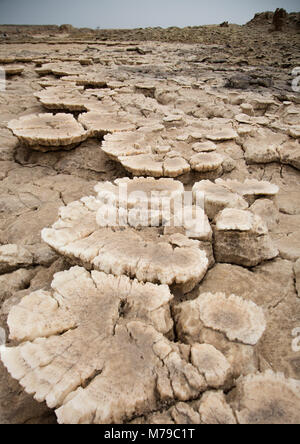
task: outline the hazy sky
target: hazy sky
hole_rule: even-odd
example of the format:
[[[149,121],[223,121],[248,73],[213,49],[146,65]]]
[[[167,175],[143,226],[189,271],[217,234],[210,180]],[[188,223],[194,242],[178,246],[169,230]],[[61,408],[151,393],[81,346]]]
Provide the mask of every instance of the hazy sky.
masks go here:
[[[260,12],[268,10],[274,10],[278,7],[283,7],[289,11],[299,11],[299,0],[0,0],[0,24],[59,24],[69,23],[77,27],[125,28],[159,26],[163,27],[174,26],[182,27],[191,25],[216,24],[226,20],[235,23],[243,24],[250,20],[256,12]]]

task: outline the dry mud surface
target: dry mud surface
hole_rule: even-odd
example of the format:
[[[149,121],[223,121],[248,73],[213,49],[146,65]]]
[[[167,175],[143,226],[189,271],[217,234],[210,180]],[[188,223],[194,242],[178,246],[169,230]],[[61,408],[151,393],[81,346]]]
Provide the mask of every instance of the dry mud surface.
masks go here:
[[[18,33],[0,44],[0,63],[7,71],[6,90],[0,93],[0,325],[9,335],[9,349],[1,355],[6,367],[0,362],[0,424],[61,422],[234,424],[239,423],[300,423],[300,354],[299,350],[300,306],[300,94],[291,90],[292,69],[299,66],[299,32],[289,29],[283,33],[269,33],[265,27],[206,28],[193,43],[178,43],[189,39],[177,35],[177,43],[147,41],[147,31],[124,34],[128,41],[123,41],[124,33],[109,34],[106,41],[53,32],[48,39],[42,29],[22,40]],[[160,182],[175,193],[199,189],[205,192],[206,229],[190,235],[161,227],[140,229],[132,226],[119,232],[95,226],[95,212],[102,204],[98,190],[115,187],[119,179],[150,175],[146,188],[168,176],[171,182]],[[148,40],[168,40],[153,31]]]

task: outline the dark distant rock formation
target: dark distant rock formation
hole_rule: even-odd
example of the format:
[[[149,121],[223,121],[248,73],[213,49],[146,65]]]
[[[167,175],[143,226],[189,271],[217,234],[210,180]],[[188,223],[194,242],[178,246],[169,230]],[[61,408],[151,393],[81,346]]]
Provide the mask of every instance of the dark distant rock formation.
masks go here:
[[[260,73],[256,73],[246,74],[238,73],[227,79],[225,87],[233,89],[241,89],[245,90],[250,89],[256,86],[264,87],[269,88],[273,86],[273,80],[269,77],[265,77]]]
[[[246,26],[257,27],[262,27],[266,28],[267,26],[272,31],[280,31],[284,30],[284,28],[288,29],[293,28],[300,29],[300,12],[296,12],[288,13],[282,8],[278,8],[275,12],[269,11],[264,12],[255,14],[254,18],[246,24]]]
[[[277,31],[282,32],[286,24],[288,14],[287,13],[285,9],[281,8],[277,8],[274,14],[272,23],[273,27],[272,31]]]
[[[70,33],[71,32],[75,29],[74,28],[72,25],[68,24],[64,24],[60,26],[59,29],[62,32]]]

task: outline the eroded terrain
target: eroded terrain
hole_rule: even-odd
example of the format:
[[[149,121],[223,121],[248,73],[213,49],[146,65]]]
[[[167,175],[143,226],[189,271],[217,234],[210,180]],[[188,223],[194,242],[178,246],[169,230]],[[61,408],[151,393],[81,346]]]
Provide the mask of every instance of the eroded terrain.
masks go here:
[[[214,28],[205,42],[184,43],[77,40],[69,34],[50,36],[50,45],[44,35],[32,37],[25,43],[13,39],[0,45],[0,64],[7,72],[6,90],[0,93],[0,326],[10,335],[8,352],[1,355],[11,375],[0,363],[0,423],[104,422],[165,423],[300,423],[300,353],[295,340],[300,324],[300,149],[300,93],[291,89],[292,71],[299,59],[299,32],[271,33],[250,26],[233,30]],[[134,177],[170,178],[160,186],[175,193],[204,191],[206,216],[203,231],[166,228],[158,213],[158,228],[130,226],[121,231],[97,227],[95,213],[102,205],[101,190],[116,187],[116,179]],[[240,54],[229,39],[245,38]],[[140,187],[156,188],[151,180]],[[254,46],[259,33],[264,37]]]

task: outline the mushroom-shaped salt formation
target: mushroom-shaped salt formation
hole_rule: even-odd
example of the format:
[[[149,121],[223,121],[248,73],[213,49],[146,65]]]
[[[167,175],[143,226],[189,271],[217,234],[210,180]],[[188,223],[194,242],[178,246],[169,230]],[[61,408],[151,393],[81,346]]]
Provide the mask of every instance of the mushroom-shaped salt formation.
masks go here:
[[[262,374],[247,375],[249,376],[239,379],[237,385],[237,392],[236,399],[233,404],[239,424],[267,424],[280,425],[293,424],[295,425],[300,423],[300,382],[293,379],[287,379],[282,373],[275,373],[269,370]]]
[[[220,177],[223,172],[222,164],[225,158],[217,153],[204,153],[195,154],[193,147],[194,138],[188,135],[193,134],[194,128],[187,128],[184,137],[179,134],[183,131],[175,127],[169,128],[159,125],[145,126],[134,132],[126,132],[105,136],[101,149],[111,158],[121,163],[124,168],[134,175],[139,176],[146,175],[156,177],[176,177],[188,173],[192,170],[200,173],[203,178],[210,176],[214,178]]]
[[[34,114],[21,117],[17,120],[13,120],[9,122],[8,127],[20,141],[32,149],[45,152],[63,149],[68,150],[74,148],[74,146],[87,139],[89,134],[75,119],[72,115],[60,113],[55,115],[51,114]]]
[[[159,282],[169,285],[175,284],[180,286],[184,292],[188,292],[203,279],[208,268],[208,260],[204,251],[200,250],[196,240],[187,247],[176,247],[176,242],[172,240],[172,236],[160,236],[160,228],[154,228],[157,224],[156,212],[146,211],[147,207],[137,212],[135,208],[127,212],[117,205],[105,204],[102,195],[100,199],[92,197],[84,198],[77,202],[72,203],[60,209],[60,219],[49,229],[43,229],[42,234],[43,240],[61,254],[89,268],[93,268],[116,275],[128,275],[144,282]],[[155,216],[155,224],[151,230],[138,231],[129,227],[142,225],[148,227],[153,215]],[[188,241],[190,239],[182,237]]]
[[[24,66],[16,65],[6,65],[4,68],[6,76],[8,76],[21,75],[25,69]]]
[[[257,215],[255,215],[248,211],[226,208],[216,218],[216,225],[214,231],[214,238],[215,242],[214,247],[215,256],[217,262],[241,265],[248,267],[253,267],[266,260],[272,259],[278,256],[278,251],[273,244],[269,235],[267,227],[261,218]]]
[[[173,157],[168,156],[174,146],[169,145],[170,139],[167,139],[164,128],[159,126],[149,131],[148,127],[141,128],[137,131],[131,132],[117,133],[105,136],[101,149],[113,159],[121,163],[123,167],[134,175],[141,176],[146,175],[156,177],[176,177],[190,171],[190,165],[182,156],[181,152],[176,152]],[[161,150],[161,147],[167,147],[169,148]]]
[[[288,137],[284,134],[276,133],[268,129],[258,129],[253,136],[247,137],[243,144],[243,148],[245,152],[245,158],[247,162],[251,164],[260,163],[265,164],[279,161],[279,148],[283,143],[287,141]]]
[[[0,59],[0,64],[9,64],[14,63],[16,59],[14,58],[16,57],[5,56],[1,56]]]
[[[171,128],[182,127],[185,125],[185,122],[182,114],[169,114],[163,118],[163,123],[167,128]]]
[[[164,118],[166,113],[166,107],[161,105],[154,99],[146,97],[142,94],[135,94],[127,93],[125,94],[117,94],[114,99],[121,107],[123,109],[130,114],[150,118],[150,117],[157,118]],[[181,120],[181,124],[183,123]],[[165,123],[168,124],[168,122]]]
[[[263,116],[259,117],[256,117],[250,116],[246,114],[239,114],[235,116],[235,120],[240,123],[243,124],[262,125],[262,126],[267,125],[268,125],[269,121],[269,119],[268,118]]]
[[[213,294],[212,293],[201,294],[197,301],[199,309],[199,315],[201,320],[205,326],[214,330],[223,332],[230,341],[238,341],[250,345],[255,345],[261,337],[264,332],[266,327],[266,323],[263,310],[251,301],[246,301],[234,295],[227,297],[222,293]]]
[[[81,111],[87,111],[85,104],[88,100],[80,93],[78,88],[53,87],[49,87],[39,92],[34,94],[36,98],[37,97],[44,107],[50,110],[58,110]]]
[[[154,83],[141,82],[136,84],[135,85],[135,89],[137,93],[141,93],[147,97],[154,98],[156,89],[156,84]]]
[[[300,137],[300,125],[296,125],[298,126],[292,126],[288,131],[290,136],[296,139],[299,139]]]
[[[204,206],[205,212],[210,219],[214,219],[217,214],[225,208],[235,208],[244,210],[248,208],[248,204],[240,195],[235,192],[230,191],[217,183],[211,182],[207,180],[205,181],[201,181],[195,184],[193,188],[193,192],[194,198],[201,193],[203,194],[204,202]]]
[[[192,344],[199,343],[210,344],[224,354],[231,367],[230,371],[236,378],[241,374],[251,373],[257,370],[257,363],[255,353],[255,346],[263,335],[266,327],[266,321],[264,315],[263,310],[251,301],[247,301],[235,295],[226,296],[222,293],[210,294],[212,293],[203,293],[195,300],[184,302],[176,306],[175,310],[176,326],[179,339],[186,343]],[[223,362],[219,369],[223,369],[220,374],[226,374],[225,370],[226,366],[225,361],[220,359],[216,361]]]
[[[42,76],[50,74],[53,74],[53,69],[58,68],[59,65],[56,63],[47,63],[45,64],[44,64],[40,67],[36,68],[35,71],[38,75]]]
[[[215,142],[220,141],[218,142],[224,141],[237,139],[238,137],[238,135],[236,131],[232,129],[228,128],[224,128],[223,130],[217,131],[212,131],[211,133],[207,133],[205,136],[207,139]]]
[[[194,155],[190,160],[190,164],[193,170],[201,172],[206,172],[218,170],[220,171],[220,174],[222,174],[222,164],[224,160],[224,157],[219,154],[215,153],[201,153]]]
[[[39,402],[46,401],[50,408],[55,408],[59,423],[74,424],[91,423],[100,424],[128,422],[134,418],[161,409],[166,402],[187,401],[197,398],[207,388],[207,384],[197,367],[196,357],[193,365],[181,351],[180,346],[167,340],[162,334],[172,327],[168,303],[172,297],[167,287],[150,284],[141,284],[124,277],[116,277],[95,271],[89,273],[78,266],[67,271],[56,274],[52,283],[52,291],[46,292],[38,291],[23,298],[20,304],[11,309],[8,320],[12,339],[24,342],[14,348],[1,347],[1,359],[13,377]]]
[[[86,75],[79,75],[77,79],[76,80],[76,84],[80,86],[83,86],[87,88],[89,87],[93,88],[97,87],[98,88],[102,88],[107,87],[107,80],[104,75],[98,74],[88,74]]]
[[[83,126],[89,132],[92,137],[102,137],[107,134],[110,133],[126,131],[134,131],[137,126],[130,122],[128,122],[128,118],[120,113],[103,113],[99,112],[90,112],[82,114],[79,116],[78,120]]]
[[[214,143],[210,141],[205,141],[207,142],[198,142],[194,144],[193,145],[192,147],[195,152],[200,152],[198,153],[205,152],[212,152],[216,150],[217,149],[217,145]]]
[[[239,194],[251,204],[258,198],[264,197],[271,198],[275,196],[279,191],[279,187],[276,185],[266,181],[261,181],[253,179],[246,179],[243,183],[236,180],[227,180],[217,179],[216,184],[221,186],[231,191],[231,192]]]
[[[81,65],[79,64],[59,63],[61,64],[54,64],[51,68],[51,73],[56,76],[58,77],[79,75],[81,72]]]

